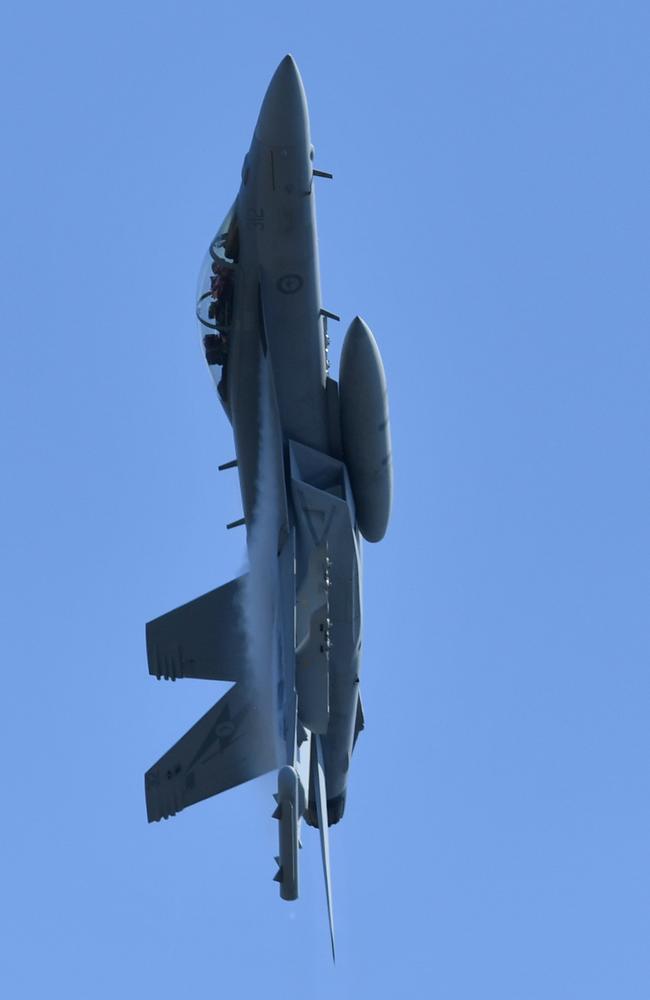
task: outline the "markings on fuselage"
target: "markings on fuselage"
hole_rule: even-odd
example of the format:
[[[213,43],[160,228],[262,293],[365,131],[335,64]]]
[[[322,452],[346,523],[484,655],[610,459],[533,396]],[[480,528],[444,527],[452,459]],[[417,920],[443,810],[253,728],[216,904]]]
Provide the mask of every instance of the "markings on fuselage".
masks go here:
[[[303,278],[299,275],[294,273],[285,275],[279,278],[276,283],[276,287],[282,294],[293,294],[299,291],[303,285]]]
[[[251,208],[248,213],[247,222],[247,227],[250,229],[264,230],[264,210]]]

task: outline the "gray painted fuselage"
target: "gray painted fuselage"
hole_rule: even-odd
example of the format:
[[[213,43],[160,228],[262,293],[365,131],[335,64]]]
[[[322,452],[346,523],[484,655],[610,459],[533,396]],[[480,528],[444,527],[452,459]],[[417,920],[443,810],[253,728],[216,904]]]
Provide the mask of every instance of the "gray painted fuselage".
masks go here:
[[[378,345],[362,317],[353,318],[342,344],[337,383],[328,371],[326,313],[321,304],[314,188],[315,171],[305,95],[296,65],[289,55],[280,64],[265,95],[235,202],[209,247],[200,276],[197,310],[205,358],[234,433],[236,459],[220,468],[237,466],[244,517],[227,527],[247,526],[248,572],[146,623],[148,669],[158,679],[196,678],[232,682],[232,687],[144,774],[147,817],[152,823],[268,772],[277,770],[278,872],[281,897],[291,901],[299,896],[299,852],[301,819],[319,828],[332,948],[334,931],[328,828],[343,816],[351,757],[363,720],[359,690],[361,635],[361,539],[378,542],[387,530],[392,498],[392,470],[387,385]]]
[[[305,95],[295,63],[289,56],[279,66],[264,99],[249,152],[244,161],[236,208],[239,231],[239,251],[235,277],[233,323],[224,375],[229,415],[233,426],[243,506],[247,527],[254,523],[257,505],[265,503],[258,491],[259,476],[261,379],[270,376],[270,398],[275,417],[270,429],[277,473],[277,488],[283,500],[278,511],[278,550],[295,543],[296,590],[307,572],[313,539],[297,526],[289,456],[290,441],[308,447],[326,457],[340,460],[335,384],[328,384],[320,286],[313,171],[313,156]],[[351,509],[349,530],[343,527],[330,545],[330,584],[329,722],[322,741],[330,823],[342,816],[348,771],[358,717],[358,676],[361,617],[359,540],[354,521],[353,502],[348,488],[346,502]],[[295,684],[296,662],[283,664],[285,687]],[[287,763],[294,763],[295,746],[287,739]],[[290,716],[294,703],[288,698],[283,709]],[[288,737],[292,719],[286,718],[285,731]],[[315,823],[313,808],[307,815]]]

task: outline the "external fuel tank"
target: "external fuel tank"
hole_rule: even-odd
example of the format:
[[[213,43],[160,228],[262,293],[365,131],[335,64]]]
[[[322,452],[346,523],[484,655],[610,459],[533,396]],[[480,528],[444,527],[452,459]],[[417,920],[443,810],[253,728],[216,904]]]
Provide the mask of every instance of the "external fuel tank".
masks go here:
[[[367,324],[358,315],[351,323],[344,340],[340,362],[339,385],[341,429],[343,452],[351,483],[356,509],[357,524],[362,535],[368,542],[378,542],[384,537],[389,521],[392,497],[392,464],[387,389],[383,365],[377,344]]]

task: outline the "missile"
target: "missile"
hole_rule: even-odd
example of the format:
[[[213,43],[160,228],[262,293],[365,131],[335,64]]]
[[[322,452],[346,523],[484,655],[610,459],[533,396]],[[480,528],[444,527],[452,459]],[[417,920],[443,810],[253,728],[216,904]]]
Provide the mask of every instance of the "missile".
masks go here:
[[[286,765],[278,772],[278,791],[275,796],[277,807],[273,816],[279,820],[279,853],[276,858],[278,870],[274,878],[280,885],[280,896],[286,900],[294,900],[298,898],[298,856],[299,838],[298,834],[299,810],[299,776],[292,766]]]

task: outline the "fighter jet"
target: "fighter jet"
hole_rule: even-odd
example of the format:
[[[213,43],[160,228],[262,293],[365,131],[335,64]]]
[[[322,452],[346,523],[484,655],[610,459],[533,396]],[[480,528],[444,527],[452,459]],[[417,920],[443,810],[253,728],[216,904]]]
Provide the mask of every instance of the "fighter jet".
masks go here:
[[[226,527],[246,526],[249,572],[147,624],[146,637],[149,672],[160,679],[198,678],[235,682],[224,696],[144,776],[148,821],[165,819],[189,805],[277,769],[276,817],[279,829],[277,880],[283,900],[298,898],[301,821],[319,829],[333,953],[334,935],[328,829],[343,817],[353,749],[364,724],[359,684],[362,631],[362,539],[377,543],[387,530],[391,505],[392,473],[386,380],[378,347],[367,324],[358,316],[352,320],[342,345],[338,382],[330,377],[328,321],[340,318],[322,306],[315,208],[315,182],[332,175],[315,169],[305,91],[295,61],[288,54],[279,65],[264,97],[235,200],[209,247],[200,276],[197,309],[204,354],[219,400],[232,426],[236,458],[219,467],[237,469],[244,516]]]

